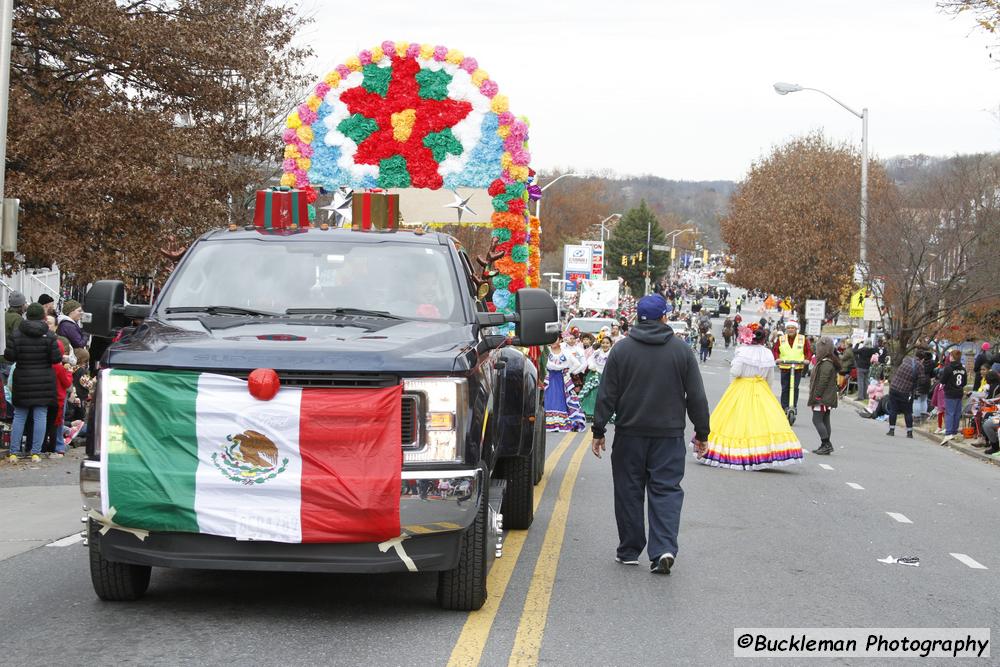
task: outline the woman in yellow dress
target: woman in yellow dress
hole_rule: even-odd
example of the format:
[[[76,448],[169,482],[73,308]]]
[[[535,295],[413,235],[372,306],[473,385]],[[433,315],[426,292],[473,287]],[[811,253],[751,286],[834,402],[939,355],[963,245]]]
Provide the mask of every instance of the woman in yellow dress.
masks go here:
[[[711,416],[711,429],[704,454],[697,458],[702,464],[740,470],[755,470],[798,463],[802,460],[803,450],[770,386],[775,364],[772,352],[765,346],[766,332],[754,323],[740,330],[740,345],[736,350],[730,372],[733,379]]]

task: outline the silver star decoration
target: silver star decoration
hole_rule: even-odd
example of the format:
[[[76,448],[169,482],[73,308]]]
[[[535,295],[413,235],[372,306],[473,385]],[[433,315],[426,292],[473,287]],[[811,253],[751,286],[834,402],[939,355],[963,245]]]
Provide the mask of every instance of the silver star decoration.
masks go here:
[[[352,219],[352,209],[353,189],[345,187],[340,187],[334,194],[331,203],[321,208],[321,210],[327,211],[328,219],[334,218],[336,227],[350,226]]]
[[[444,207],[456,209],[459,223],[461,223],[463,212],[467,212],[472,215],[477,215],[475,211],[468,206],[468,203],[471,199],[473,195],[463,199],[455,190],[451,190],[454,197],[454,202],[442,206]]]

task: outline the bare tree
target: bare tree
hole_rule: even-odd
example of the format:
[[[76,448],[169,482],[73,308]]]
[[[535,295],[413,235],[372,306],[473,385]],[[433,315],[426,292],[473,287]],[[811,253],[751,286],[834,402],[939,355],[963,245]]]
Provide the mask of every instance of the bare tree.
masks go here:
[[[901,354],[893,355],[897,359],[928,339],[949,335],[950,328],[967,313],[1000,296],[1000,284],[995,273],[1000,260],[1000,157],[993,155],[973,155],[953,158],[908,186],[878,200],[872,210],[869,244],[870,281],[882,306],[891,334]]]

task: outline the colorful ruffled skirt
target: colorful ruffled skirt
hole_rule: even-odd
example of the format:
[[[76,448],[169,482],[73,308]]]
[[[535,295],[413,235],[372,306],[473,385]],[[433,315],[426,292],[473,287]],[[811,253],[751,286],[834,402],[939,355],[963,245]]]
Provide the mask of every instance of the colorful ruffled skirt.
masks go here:
[[[762,377],[734,378],[711,415],[711,431],[708,438],[706,454],[698,460],[705,465],[743,470],[755,470],[802,462],[803,450],[770,386]]]
[[[586,428],[585,418],[582,412],[569,374],[561,370],[550,370],[544,396],[546,430],[552,432],[570,432],[581,431]]]
[[[580,392],[580,408],[586,417],[593,418],[601,377],[599,373],[593,370],[587,372],[583,386]]]

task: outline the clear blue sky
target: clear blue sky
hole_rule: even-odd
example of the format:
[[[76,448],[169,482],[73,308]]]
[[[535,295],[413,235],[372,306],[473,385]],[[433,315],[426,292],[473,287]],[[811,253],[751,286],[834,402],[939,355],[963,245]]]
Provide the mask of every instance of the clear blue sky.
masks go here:
[[[300,11],[317,19],[303,36],[318,53],[311,67],[317,78],[352,54],[388,39],[438,43],[474,56],[510,99],[513,112],[530,117],[533,166],[543,169],[565,166],[586,170],[610,169],[623,174],[652,174],[677,180],[742,179],[753,161],[791,137],[819,128],[836,141],[860,143],[860,121],[818,93],[804,92],[779,97],[770,86],[777,80],[823,89],[850,106],[870,108],[870,147],[876,157],[921,153],[937,155],[1000,150],[1000,67],[988,58],[987,36],[973,27],[971,16],[954,18],[939,12],[932,0],[728,0],[571,0],[516,2],[382,0],[376,3],[304,0]]]

